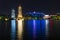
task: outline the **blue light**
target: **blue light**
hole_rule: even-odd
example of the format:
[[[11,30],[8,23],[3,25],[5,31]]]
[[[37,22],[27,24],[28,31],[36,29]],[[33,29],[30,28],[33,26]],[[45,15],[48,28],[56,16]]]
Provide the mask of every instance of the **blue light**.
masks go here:
[[[12,9],[11,18],[15,19],[15,11],[16,10]]]
[[[11,40],[15,40],[16,36],[16,20],[11,20]]]
[[[33,20],[33,39],[37,38],[36,37],[36,25],[35,21],[37,20]]]
[[[28,39],[32,39],[43,40],[47,40],[46,35],[46,30],[47,32],[46,27],[48,23],[47,22],[46,20],[26,20],[26,24],[27,30]],[[46,24],[46,23],[47,23],[47,24]]]
[[[28,30],[28,35],[30,36],[28,36],[30,40],[31,39],[33,38],[33,20],[27,20],[27,30],[28,28],[27,32]]]
[[[26,20],[27,25],[26,23],[26,25],[28,34],[27,32],[28,36],[29,39],[34,39],[35,37],[35,39],[40,37],[42,29],[41,26],[41,21],[39,20]]]
[[[27,34],[29,35],[29,39],[33,39],[34,38],[38,40],[42,40],[40,39],[45,40],[44,37],[45,39],[45,20],[43,18],[45,14],[37,12],[30,12],[26,13],[26,15],[30,15],[30,16],[39,18],[39,17],[43,19],[41,20],[37,20],[39,19],[35,20],[31,19],[33,20],[26,20],[26,24],[27,22],[26,26],[27,24],[27,31],[28,33]],[[33,34],[33,38],[32,36]]]
[[[35,16],[38,17],[42,17],[42,19],[45,14],[44,13],[36,12],[27,12],[26,15],[29,15],[35,17]]]
[[[49,30],[49,20],[45,20],[45,33],[47,38],[48,36],[49,32],[48,34]]]
[[[41,20],[37,20],[35,21],[36,25],[36,38],[37,40],[40,39],[41,35]]]
[[[41,20],[42,26],[42,36],[45,36],[45,20]]]

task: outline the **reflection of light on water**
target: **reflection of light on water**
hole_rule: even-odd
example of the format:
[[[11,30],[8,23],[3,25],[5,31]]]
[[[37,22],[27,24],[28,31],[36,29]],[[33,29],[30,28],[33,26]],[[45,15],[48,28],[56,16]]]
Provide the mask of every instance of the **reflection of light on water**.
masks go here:
[[[45,33],[45,20],[41,20],[42,25],[41,23],[42,27],[42,34],[44,37]]]
[[[49,25],[48,27],[49,23],[49,20],[45,20],[46,24],[46,36],[48,36],[48,32],[49,30],[48,29]]]
[[[16,20],[11,20],[11,40],[15,40],[16,36]]]
[[[19,20],[17,21],[18,25],[17,23],[18,29],[18,35],[17,33],[18,37],[18,40],[22,40],[22,36],[23,28],[23,20]]]
[[[35,40],[36,36],[34,35],[36,35],[35,31],[36,32],[35,24],[35,20],[33,20],[33,36]]]
[[[8,24],[6,23],[9,21],[5,21],[5,27],[7,30],[8,25],[7,27]]]

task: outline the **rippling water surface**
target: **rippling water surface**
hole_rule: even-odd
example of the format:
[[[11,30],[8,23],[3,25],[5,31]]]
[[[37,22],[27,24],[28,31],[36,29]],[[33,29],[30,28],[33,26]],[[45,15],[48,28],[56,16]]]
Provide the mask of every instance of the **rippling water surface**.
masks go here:
[[[60,34],[60,20],[56,21],[58,20],[21,20],[15,21],[17,20],[12,20],[6,21],[0,20],[0,40],[47,40],[52,39],[50,40],[55,39],[53,40],[57,39],[55,40],[60,39],[60,36],[59,38]]]

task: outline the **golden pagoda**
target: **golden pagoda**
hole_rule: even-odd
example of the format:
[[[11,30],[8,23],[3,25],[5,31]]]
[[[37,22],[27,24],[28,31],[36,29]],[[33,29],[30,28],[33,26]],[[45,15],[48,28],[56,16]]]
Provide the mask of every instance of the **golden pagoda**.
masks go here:
[[[18,10],[18,14],[17,18],[18,20],[22,19],[23,15],[22,17],[22,7],[23,6],[19,5]]]

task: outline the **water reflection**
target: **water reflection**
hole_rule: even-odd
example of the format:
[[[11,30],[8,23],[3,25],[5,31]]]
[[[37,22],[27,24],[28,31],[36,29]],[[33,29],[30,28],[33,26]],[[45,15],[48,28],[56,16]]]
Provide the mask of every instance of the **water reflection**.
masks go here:
[[[49,28],[49,20],[26,20],[24,21],[24,20],[17,20],[17,27],[16,27],[16,20],[11,20],[9,23],[8,21],[5,21],[4,23],[2,21],[0,21],[0,26],[2,27],[0,28],[1,29],[0,31],[2,35],[4,35],[4,36],[1,37],[4,37],[7,36],[6,39],[10,40],[8,38],[10,38],[11,37],[11,40],[16,40],[16,28],[17,28],[17,37],[18,39],[17,40],[23,40],[23,25],[24,25],[25,28],[24,28],[26,31],[24,31],[24,34],[26,32],[25,37],[26,37],[26,39],[28,39],[28,40],[47,40],[45,37],[47,36],[48,37],[49,34],[48,34],[49,29],[48,28]],[[23,24],[23,21],[25,24]],[[10,27],[11,27],[11,30],[10,30]],[[4,24],[4,26],[2,24]],[[9,26],[11,24],[11,26]],[[3,28],[3,27],[5,27],[5,28]],[[12,32],[10,33],[10,31]],[[10,22],[12,22],[10,23]],[[3,30],[3,29],[5,29]],[[5,35],[5,34],[7,34]],[[1,28],[2,28],[2,29]],[[2,30],[2,31],[1,30]],[[3,34],[2,34],[3,33]],[[10,34],[9,33],[10,33]],[[10,36],[9,36],[10,35]],[[27,37],[26,36],[27,36]],[[25,39],[24,40],[25,40]]]
[[[18,37],[18,40],[23,40],[22,34],[23,30],[23,20],[17,20],[17,27],[18,25],[17,31],[18,35],[17,33]]]
[[[5,36],[6,36],[5,38],[6,40],[8,36],[6,34],[8,34],[8,21],[5,21]]]
[[[11,20],[11,40],[15,40],[16,36],[16,20]]]
[[[26,20],[25,24],[26,22],[26,27],[27,31],[26,29],[27,33],[25,34],[27,34],[27,38],[25,39],[29,40],[33,40],[34,37],[34,40],[36,36],[35,35],[35,20]]]
[[[5,32],[5,25],[4,25],[4,21],[0,20],[0,40],[2,40],[6,38],[5,36],[7,36],[5,35],[6,33],[4,33]],[[5,37],[5,38],[4,37]]]
[[[33,39],[35,40],[36,38],[36,27],[35,20],[33,20]]]
[[[26,39],[28,38],[28,40],[47,40],[47,37],[45,36],[48,36],[48,30],[49,32],[48,27],[49,27],[48,24],[49,23],[48,20],[27,20],[25,21],[26,25],[25,23],[26,27],[27,31],[26,29],[27,34],[27,38]]]
[[[45,37],[45,20],[41,20],[41,22],[42,31],[41,34],[42,32],[41,37],[40,39],[42,40],[46,40]]]
[[[45,24],[46,30],[46,37],[48,37],[49,32],[48,34],[49,30],[49,20],[45,20],[46,24],[45,22],[46,26]]]
[[[3,40],[9,40],[10,38],[10,23],[9,25],[10,21],[0,20],[0,39]]]

